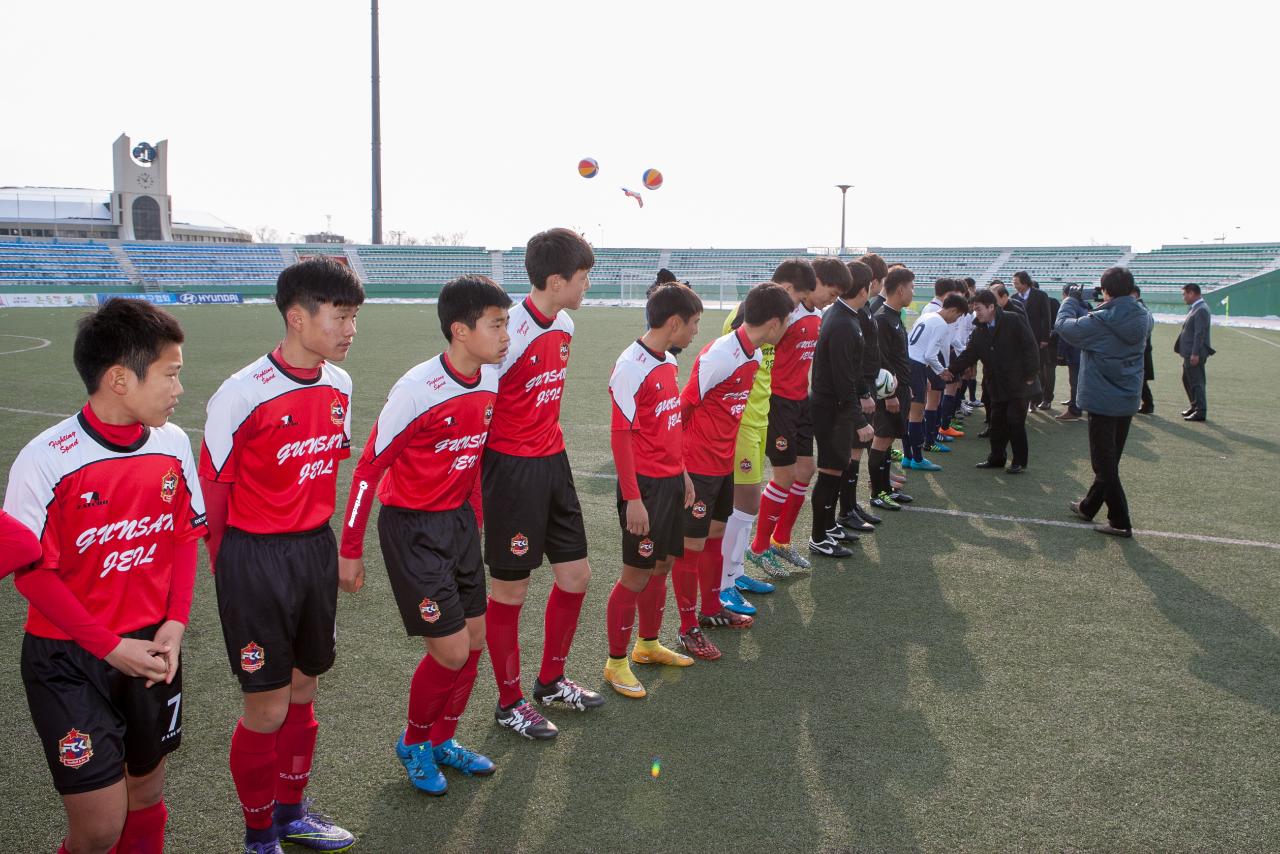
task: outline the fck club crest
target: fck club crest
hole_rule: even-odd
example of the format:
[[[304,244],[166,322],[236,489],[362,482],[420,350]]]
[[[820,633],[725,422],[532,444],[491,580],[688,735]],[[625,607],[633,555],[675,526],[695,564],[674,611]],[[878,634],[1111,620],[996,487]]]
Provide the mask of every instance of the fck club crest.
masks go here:
[[[694,518],[699,520],[705,518],[707,511],[706,503],[702,501],[696,501],[692,506],[691,511]]]
[[[484,413],[484,423],[486,426],[490,424],[494,413],[494,405],[491,403],[486,406]]]
[[[251,642],[240,650],[240,661],[242,670],[248,673],[252,673],[261,669],[265,663],[265,650],[254,642]]]
[[[750,472],[752,469],[752,463],[749,458],[745,458],[741,460],[739,466],[742,472]]]
[[[560,357],[565,363],[568,360],[570,351],[569,344],[563,341],[560,343],[559,350]]]
[[[336,400],[331,405],[330,414],[331,422],[338,427],[344,424],[345,416],[345,409],[340,401]]]
[[[522,533],[518,533],[511,539],[510,550],[513,555],[519,556],[523,556],[529,552],[529,539]]]
[[[645,558],[653,557],[655,545],[652,540],[646,537],[638,544],[638,551],[640,555]]]
[[[58,753],[60,763],[69,768],[78,768],[90,761],[93,756],[92,740],[89,734],[80,732],[73,727],[58,743]]]
[[[177,491],[179,481],[177,472],[170,468],[162,478],[160,493],[161,499],[166,503],[172,504]]]
[[[776,450],[782,452],[787,450],[788,444],[786,437],[782,436],[778,436],[775,441],[775,446]]]
[[[428,623],[435,623],[441,616],[439,605],[429,598],[424,598],[419,605],[419,610],[421,618]]]

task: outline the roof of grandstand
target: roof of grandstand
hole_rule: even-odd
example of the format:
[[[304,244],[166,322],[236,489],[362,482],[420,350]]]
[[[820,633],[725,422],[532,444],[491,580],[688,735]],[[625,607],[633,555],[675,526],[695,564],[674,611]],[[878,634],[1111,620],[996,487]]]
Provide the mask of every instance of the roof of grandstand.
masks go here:
[[[110,222],[110,191],[85,188],[33,187],[0,186],[0,220],[50,222],[55,221],[93,221]],[[173,223],[205,230],[220,230],[239,233],[243,230],[206,211],[177,208],[173,212]]]

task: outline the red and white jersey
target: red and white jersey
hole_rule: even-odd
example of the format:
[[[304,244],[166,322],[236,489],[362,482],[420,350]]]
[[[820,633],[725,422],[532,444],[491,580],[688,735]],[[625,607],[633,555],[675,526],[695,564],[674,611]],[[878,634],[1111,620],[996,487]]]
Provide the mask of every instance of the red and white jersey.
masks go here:
[[[377,489],[381,504],[423,511],[453,510],[465,504],[471,495],[493,415],[497,393],[497,377],[483,372],[472,378],[461,377],[442,355],[413,367],[393,386],[361,456],[360,465],[368,463],[387,470]]]
[[[566,375],[574,324],[566,311],[559,311],[555,318],[545,318],[527,298],[510,311],[508,326],[510,341],[507,355],[499,365],[483,367],[482,372],[498,379],[498,396],[488,444],[494,450],[511,455],[527,457],[551,456],[564,450],[563,436],[559,421],[562,394]]]
[[[745,327],[740,328],[713,341],[702,350],[695,361],[690,378],[682,393],[682,406],[685,416],[683,453],[686,471],[706,475],[723,475],[732,472],[737,432],[750,395],[756,370],[762,357],[747,337]]]
[[[293,533],[312,530],[328,523],[335,509],[338,462],[350,456],[350,401],[352,386],[348,372],[326,362],[313,380],[295,376],[269,353],[228,378],[208,402],[204,440],[200,458],[200,476],[211,481],[232,483],[226,524],[256,534]]]
[[[68,589],[103,626],[118,635],[162,622],[167,614],[176,545],[205,536],[205,509],[189,437],[173,423],[154,429],[143,428],[140,438],[128,446],[114,445],[93,428],[83,414],[74,415],[37,436],[20,452],[11,469],[3,508],[39,537],[43,554],[36,568],[56,570]],[[29,608],[26,631],[45,638],[70,639],[33,606]]]
[[[637,340],[619,356],[609,381],[609,388],[612,401],[612,431],[631,430],[635,437],[633,447],[636,473],[650,477],[661,478],[681,474],[683,470],[681,408],[681,395],[678,383],[676,358],[669,353],[657,354]]]
[[[774,351],[774,362],[772,370],[772,394],[791,400],[807,400],[809,389],[809,375],[816,347],[822,316],[822,312],[816,309],[807,308],[800,302],[788,317],[786,331]]]

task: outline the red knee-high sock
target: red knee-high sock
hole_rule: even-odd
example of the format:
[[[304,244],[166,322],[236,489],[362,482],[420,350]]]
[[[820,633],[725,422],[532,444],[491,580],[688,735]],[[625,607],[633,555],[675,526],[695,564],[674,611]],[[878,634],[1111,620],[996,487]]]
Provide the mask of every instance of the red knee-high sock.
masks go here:
[[[266,830],[272,826],[277,773],[276,752],[278,732],[260,733],[247,729],[242,719],[238,722],[231,741],[230,769],[243,812],[246,826],[251,829]]]
[[[656,640],[660,635],[667,596],[667,574],[650,578],[646,586],[639,595],[637,602],[639,635],[643,640]]]
[[[762,494],[755,537],[751,545],[752,552],[760,554],[770,547],[773,534],[787,503],[788,491],[771,481],[766,485]]]
[[[781,512],[772,536],[773,541],[783,544],[790,544],[792,535],[792,530],[807,496],[809,485],[808,481],[801,482],[797,480],[793,484],[788,494],[786,502]]]
[[[278,803],[293,805],[301,803],[304,790],[309,780],[319,725],[315,720],[313,703],[300,704],[290,704],[284,723],[277,734],[276,751],[278,777],[276,787],[276,799]]]
[[[164,854],[164,831],[168,816],[168,812],[163,799],[152,806],[128,812],[124,827],[114,850],[118,854]]]
[[[472,649],[469,654],[467,661],[458,673],[442,713],[431,727],[429,739],[433,745],[438,745],[453,738],[460,719],[466,707],[476,679],[479,660],[482,650]]]
[[[575,634],[585,593],[568,593],[554,583],[546,605],[544,633],[544,650],[538,679],[545,686],[563,677],[568,654]]]
[[[721,607],[719,596],[721,589],[723,562],[721,537],[707,538],[699,563],[699,576],[701,600],[701,613],[708,616],[713,616],[720,613]]]
[[[698,568],[702,552],[685,546],[683,557],[675,561],[672,572],[672,582],[680,616],[680,630],[683,634],[698,626],[697,604],[698,592]]]
[[[461,670],[450,670],[428,654],[424,656],[416,670],[411,682],[408,707],[407,726],[404,737],[406,745],[418,744],[429,740],[430,731],[442,713]]]
[[[486,632],[487,644],[498,690],[498,703],[505,708],[514,704],[523,697],[521,685],[519,633],[519,620],[522,606],[504,604],[489,597],[486,615]]]
[[[609,656],[616,659],[626,657],[636,618],[638,593],[627,588],[619,580],[613,588],[607,603],[606,613]]]

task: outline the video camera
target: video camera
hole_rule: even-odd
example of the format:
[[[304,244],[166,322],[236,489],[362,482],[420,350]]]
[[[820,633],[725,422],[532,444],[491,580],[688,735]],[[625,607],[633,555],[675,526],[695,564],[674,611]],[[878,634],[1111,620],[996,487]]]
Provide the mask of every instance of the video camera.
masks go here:
[[[1102,300],[1102,288],[1099,286],[1094,286],[1090,292],[1090,296],[1086,298],[1085,293],[1086,286],[1081,283],[1067,285],[1066,292],[1067,297],[1075,297],[1083,302],[1087,300],[1095,302]]]

